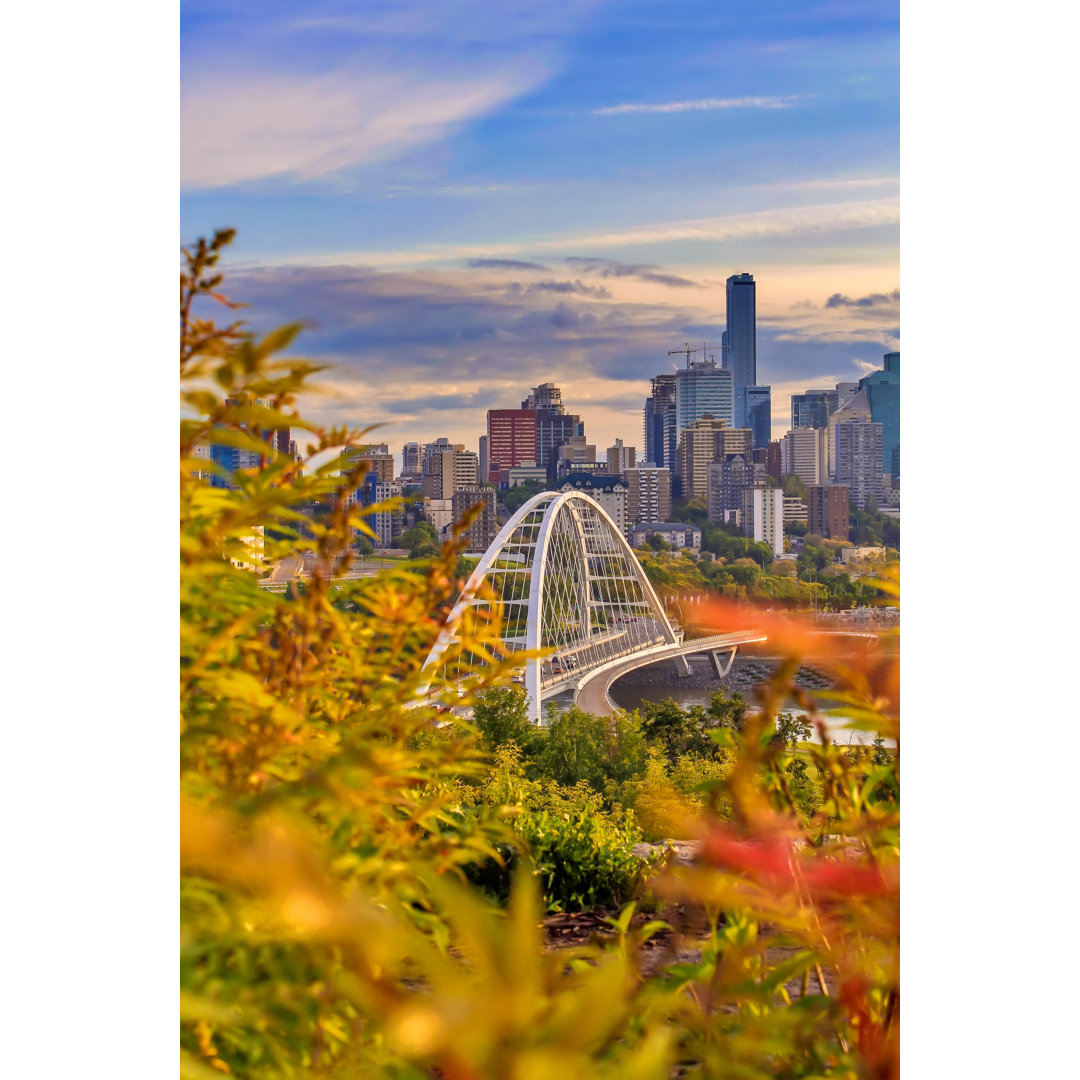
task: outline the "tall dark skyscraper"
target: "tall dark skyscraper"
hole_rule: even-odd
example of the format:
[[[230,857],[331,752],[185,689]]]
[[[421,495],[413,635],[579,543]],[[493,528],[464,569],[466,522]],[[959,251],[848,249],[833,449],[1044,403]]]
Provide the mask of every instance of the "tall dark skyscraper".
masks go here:
[[[726,330],[723,340],[723,359],[732,372],[736,427],[746,427],[746,388],[757,384],[756,357],[756,285],[752,274],[743,273],[730,276],[726,282]]]

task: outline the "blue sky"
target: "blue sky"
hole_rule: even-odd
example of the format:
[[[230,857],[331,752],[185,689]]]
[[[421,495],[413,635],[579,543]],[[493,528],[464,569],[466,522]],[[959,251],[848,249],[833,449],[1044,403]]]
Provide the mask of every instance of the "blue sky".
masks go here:
[[[652,374],[672,368],[666,352],[688,339],[718,341],[724,314],[723,280],[731,273],[753,272],[758,283],[758,380],[773,385],[774,435],[786,430],[790,392],[859,376],[899,342],[899,34],[897,5],[879,3],[409,3],[188,3],[182,5],[182,230],[185,240],[227,224],[239,228],[228,279],[258,328],[298,317],[313,321],[299,349],[334,365],[308,410],[327,420],[385,424],[380,435],[393,445],[447,435],[475,447],[487,407],[513,407],[536,382],[555,379],[601,451],[617,437],[641,447],[641,405]]]

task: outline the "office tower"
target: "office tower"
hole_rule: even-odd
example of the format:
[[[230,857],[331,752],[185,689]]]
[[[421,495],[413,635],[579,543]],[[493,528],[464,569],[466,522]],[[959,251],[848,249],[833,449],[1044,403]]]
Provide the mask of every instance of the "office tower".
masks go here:
[[[673,468],[675,451],[677,447],[675,406],[676,390],[676,374],[659,374],[651,379],[651,396],[645,400],[644,421],[644,457],[646,462]]]
[[[559,483],[558,488],[560,492],[579,491],[593,498],[612,519],[618,529],[625,537],[628,533],[628,501],[629,483],[618,475],[595,473],[575,473],[566,476]]]
[[[579,416],[551,409],[535,409],[537,440],[535,464],[547,467],[549,479],[553,479],[557,474],[560,447],[576,438],[585,439],[584,425]]]
[[[742,510],[744,490],[766,482],[765,468],[763,464],[754,462],[749,456],[738,453],[726,454],[706,467],[706,482],[707,486],[706,503],[709,520],[715,523],[729,520],[733,512]]]
[[[499,472],[528,462],[537,463],[537,414],[533,409],[519,409],[489,410],[487,414],[488,472],[481,478],[486,482]]]
[[[745,426],[753,432],[753,446],[757,448],[766,447],[771,439],[772,420],[771,407],[771,386],[754,386],[746,387],[746,419]]]
[[[840,405],[838,390],[808,390],[801,394],[791,395],[791,429],[808,428],[827,429],[830,416]]]
[[[837,541],[845,541],[849,539],[850,514],[849,509],[849,488],[845,485],[822,485],[809,485],[807,498],[808,516],[808,532]]]
[[[565,409],[562,400],[562,393],[560,388],[553,383],[548,382],[533,388],[522,406],[536,410],[549,409],[559,413],[564,413]]]
[[[481,508],[473,520],[463,534],[467,551],[483,552],[492,544],[498,533],[498,526],[496,514],[496,493],[494,488],[473,484],[463,486],[454,492],[451,501],[452,518],[455,524],[463,521],[468,511],[479,504]]]
[[[402,476],[417,477],[422,476],[421,459],[421,450],[419,442],[408,442],[403,445],[402,456]]]
[[[889,352],[884,355],[884,370],[888,373],[899,377],[900,373],[900,352]]]
[[[883,482],[881,466],[882,444],[882,424],[860,418],[836,423],[834,427],[835,435],[834,459],[836,484],[848,485],[850,502],[861,510],[876,509],[883,497]]]
[[[826,483],[828,476],[828,433],[826,429],[812,428],[798,428],[787,433],[781,442],[782,454],[781,466],[783,475],[792,474],[796,476],[806,485]]]
[[[732,426],[746,427],[746,389],[757,384],[756,359],[756,286],[752,274],[742,273],[728,278],[726,284],[726,331],[722,341],[727,351],[727,367],[732,371],[735,412]]]
[[[635,465],[636,459],[636,448],[624,446],[623,441],[617,437],[614,445],[606,450],[607,474],[618,475]]]
[[[900,397],[899,354],[890,354],[896,357],[896,373],[885,370],[875,371],[859,380],[860,391],[864,392],[868,401],[872,421],[882,424],[883,434],[882,457],[882,472],[898,479],[900,470],[899,456],[900,434]]]
[[[836,427],[838,423],[856,420],[871,421],[871,415],[870,407],[865,393],[856,389],[856,393],[845,401],[839,407],[829,418],[828,454],[829,460],[829,478],[831,482],[836,482]],[[846,384],[838,384],[838,388]]]
[[[741,517],[741,524],[744,534],[755,541],[769,544],[775,557],[783,554],[783,489],[762,485],[744,489]]]
[[[487,435],[480,435],[478,441],[478,476],[481,483],[488,483],[490,476],[490,461],[488,449],[489,440]]]
[[[668,468],[646,463],[627,470],[623,475],[628,484],[627,505],[627,518],[631,526],[637,523],[667,521],[671,512],[671,493],[672,473]]]
[[[752,432],[748,429],[736,429],[728,427],[724,420],[707,415],[688,426],[683,432],[676,457],[676,475],[680,476],[682,496],[685,501],[696,498],[705,502],[707,498],[707,469],[709,465],[729,455],[740,454],[752,462]]]
[[[688,426],[706,415],[724,420],[728,427],[736,427],[734,414],[732,372],[716,366],[714,359],[708,357],[700,361],[689,360],[686,368],[676,371],[676,423],[674,435],[676,450],[684,432]]]

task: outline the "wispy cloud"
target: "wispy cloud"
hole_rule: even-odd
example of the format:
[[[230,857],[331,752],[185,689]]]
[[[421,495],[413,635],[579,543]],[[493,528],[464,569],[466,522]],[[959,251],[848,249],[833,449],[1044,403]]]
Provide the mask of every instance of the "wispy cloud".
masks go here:
[[[631,114],[662,114],[747,108],[768,109],[779,109],[788,108],[801,99],[803,95],[786,95],[784,96],[758,96],[734,98],[706,98],[664,103],[626,103],[594,109],[592,114],[603,116]]]
[[[472,269],[521,270],[532,270],[547,271],[548,267],[538,263],[507,259],[484,258],[469,259],[467,265]]]
[[[799,207],[784,207],[721,217],[685,220],[628,227],[604,232],[575,233],[497,243],[440,245],[406,251],[353,251],[288,258],[295,265],[335,265],[345,263],[364,263],[387,268],[417,266],[427,263],[466,259],[510,259],[517,255],[566,250],[617,248],[688,240],[716,242],[826,234],[830,232],[893,225],[899,223],[899,201],[896,197],[883,199]]]
[[[275,177],[309,180],[331,176],[348,169],[392,158],[445,137],[465,123],[487,113],[535,87],[547,76],[542,66],[521,60],[473,75],[341,70],[321,75],[251,73],[246,75],[206,73],[193,79],[184,90],[181,103],[182,185],[188,189],[221,186]]]
[[[586,273],[592,273],[604,278],[628,277],[651,283],[681,288],[690,287],[701,287],[697,283],[686,278],[671,274],[659,272],[661,268],[653,265],[645,264],[628,264],[609,259],[597,258],[567,257],[564,261],[578,267]]]

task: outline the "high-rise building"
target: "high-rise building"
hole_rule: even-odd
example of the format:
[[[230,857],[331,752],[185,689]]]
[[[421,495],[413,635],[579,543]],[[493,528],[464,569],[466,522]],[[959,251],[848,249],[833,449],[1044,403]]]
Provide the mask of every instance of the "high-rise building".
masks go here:
[[[421,459],[421,450],[419,442],[408,442],[403,445],[402,476],[417,477],[422,476]]]
[[[672,472],[667,468],[648,463],[626,470],[623,475],[628,485],[627,506],[627,518],[631,526],[637,523],[667,521],[671,512],[671,494]]]
[[[694,499],[707,500],[708,482],[707,470],[709,465],[729,455],[740,454],[748,461],[752,461],[752,433],[748,428],[737,429],[727,426],[724,420],[707,415],[691,423],[682,433],[676,458],[676,473],[681,479],[682,498],[686,500]]]
[[[736,427],[733,393],[732,372],[716,366],[715,359],[707,358],[697,362],[690,360],[686,368],[676,371],[676,410],[675,445],[677,449],[683,433],[689,425],[706,416],[723,419],[728,427]]]
[[[887,355],[896,357],[895,372],[884,369],[873,372],[859,380],[859,389],[865,393],[868,401],[872,420],[882,424],[883,433],[882,462],[882,472],[898,478],[900,470],[899,456],[900,438],[900,394],[899,353]]]
[[[746,391],[748,387],[757,385],[756,356],[756,285],[752,274],[743,273],[728,277],[726,284],[726,332],[722,340],[727,352],[725,359],[733,377],[734,409],[733,427],[747,427],[747,404]]]
[[[636,455],[636,447],[625,447],[621,438],[616,438],[614,446],[608,448],[606,452],[607,468],[607,474],[619,475],[635,465]]]
[[[758,448],[767,446],[772,436],[771,386],[748,386],[746,390],[746,426],[753,432],[753,447]]]
[[[858,418],[834,424],[835,440],[834,455],[836,484],[848,485],[850,502],[860,510],[875,509],[881,503],[883,495],[883,476],[881,468],[882,425],[866,419]]]
[[[796,475],[805,485],[826,483],[828,476],[828,431],[820,428],[797,428],[787,433],[782,440],[782,474]]]
[[[674,457],[677,446],[676,399],[676,374],[659,374],[651,379],[651,396],[646,399],[644,413],[644,451],[645,461],[659,466],[674,467]]]
[[[379,510],[369,515],[366,520],[378,537],[379,547],[394,547],[404,530],[404,510],[399,504],[389,508]],[[402,486],[398,481],[376,482],[374,489],[374,498],[377,506],[402,495]]]
[[[478,475],[481,483],[488,483],[490,479],[490,460],[488,448],[489,443],[489,439],[487,435],[480,435],[478,441]]]
[[[707,487],[706,503],[709,520],[715,523],[729,520],[735,511],[741,512],[743,504],[743,491],[747,488],[766,483],[764,464],[756,463],[747,455],[735,453],[723,456],[706,467]]]
[[[849,537],[850,514],[849,507],[849,488],[845,485],[810,485],[808,489],[807,505],[808,509],[808,532],[837,541],[847,541]]]
[[[451,498],[456,491],[466,487],[475,487],[478,482],[478,457],[476,453],[465,450],[463,443],[443,447],[429,455],[427,465],[423,477],[423,490],[425,498],[434,499],[442,499]]]
[[[783,489],[763,485],[743,489],[743,503],[740,521],[744,534],[755,541],[769,544],[775,556],[783,554]]]
[[[857,389],[856,383],[856,393],[841,403],[839,407],[829,418],[828,454],[829,458],[829,480],[836,482],[836,434],[835,429],[838,423],[856,420],[871,421],[871,415],[870,407],[865,393]],[[844,384],[838,384],[838,391]]]
[[[900,373],[900,354],[898,351],[884,354],[884,370],[888,373],[899,377]]]
[[[482,478],[487,481],[499,472],[528,462],[537,463],[537,414],[535,410],[524,408],[520,409],[489,410],[487,416],[488,462],[488,474]]]
[[[837,390],[808,390],[800,394],[791,395],[791,429],[808,428],[827,429],[830,415],[839,407],[839,395]]]
[[[464,535],[467,551],[485,551],[495,539],[499,530],[496,514],[496,495],[494,487],[473,484],[464,486],[455,491],[451,499],[453,521],[460,524],[468,511],[479,504],[481,509],[465,531]]]
[[[263,430],[248,421],[242,421],[238,426],[266,443],[267,448],[265,454],[246,447],[240,447],[215,442],[212,435],[205,449],[197,448],[197,455],[215,463],[226,475],[209,470],[199,474],[214,487],[225,488],[237,488],[233,473],[244,470],[261,468],[276,453],[289,455],[290,428]],[[236,407],[254,405],[261,408],[269,409],[272,403],[267,399],[258,399],[248,395],[227,397],[226,405]]]

